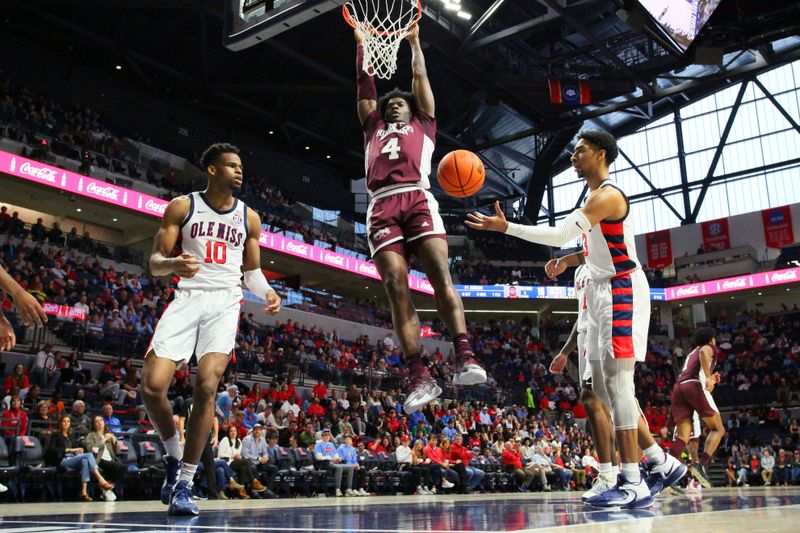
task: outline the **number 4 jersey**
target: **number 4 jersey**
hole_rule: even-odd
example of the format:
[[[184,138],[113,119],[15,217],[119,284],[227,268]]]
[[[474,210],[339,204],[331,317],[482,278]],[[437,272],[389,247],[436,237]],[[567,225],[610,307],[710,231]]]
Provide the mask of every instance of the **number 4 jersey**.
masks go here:
[[[367,182],[367,187],[373,197],[396,188],[407,188],[414,186],[424,189],[430,188],[429,176],[431,171],[431,160],[435,146],[436,120],[418,109],[409,122],[386,123],[377,110],[371,113],[363,125],[365,140],[365,159]]]
[[[244,246],[248,230],[247,225],[247,206],[236,198],[231,209],[224,211],[218,211],[211,206],[202,192],[194,192],[189,195],[190,201],[189,213],[181,225],[181,236],[180,245],[184,253],[189,253],[202,260],[199,272],[192,278],[180,278],[178,289],[201,289],[206,290],[233,289],[241,286],[242,267]]]

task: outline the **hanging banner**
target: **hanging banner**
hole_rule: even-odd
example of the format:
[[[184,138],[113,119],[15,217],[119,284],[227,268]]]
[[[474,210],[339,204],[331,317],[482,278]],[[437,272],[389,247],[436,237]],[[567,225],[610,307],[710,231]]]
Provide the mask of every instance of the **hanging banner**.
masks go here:
[[[790,207],[789,205],[780,207],[762,210],[762,216],[766,246],[770,248],[775,248],[779,249],[787,245],[794,243],[794,239]]]
[[[706,252],[725,250],[730,248],[730,238],[727,218],[722,218],[717,220],[707,221],[702,223],[703,248]]]
[[[646,233],[646,244],[648,263],[648,267],[652,269],[662,269],[672,264],[673,260],[671,245],[670,229]]]

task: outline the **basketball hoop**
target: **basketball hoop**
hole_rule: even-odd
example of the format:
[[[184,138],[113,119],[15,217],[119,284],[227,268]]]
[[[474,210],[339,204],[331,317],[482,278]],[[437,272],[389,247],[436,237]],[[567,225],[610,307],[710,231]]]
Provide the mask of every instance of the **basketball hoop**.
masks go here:
[[[345,0],[342,9],[344,18],[349,25],[361,32],[363,39],[364,58],[362,68],[368,74],[384,79],[390,79],[397,69],[397,55],[401,41],[408,35],[422,15],[420,0]]]

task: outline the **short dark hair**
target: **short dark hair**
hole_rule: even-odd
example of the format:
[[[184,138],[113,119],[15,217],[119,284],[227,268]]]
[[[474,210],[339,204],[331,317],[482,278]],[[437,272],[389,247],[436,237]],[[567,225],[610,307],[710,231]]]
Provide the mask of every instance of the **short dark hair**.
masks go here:
[[[710,327],[703,327],[696,330],[694,340],[696,346],[702,346],[707,345],[715,338],[717,333],[715,329]]]
[[[411,110],[412,115],[416,113],[416,102],[413,93],[400,90],[399,88],[396,88],[382,96],[378,101],[378,106],[381,116],[384,117],[389,101],[394,98],[403,98],[408,104]]]
[[[591,143],[606,152],[606,164],[609,166],[615,161],[619,153],[616,140],[613,135],[601,130],[586,130],[580,132],[577,137],[579,140],[582,139]]]
[[[229,143],[215,143],[208,147],[203,153],[200,160],[201,168],[205,171],[209,165],[213,164],[221,154],[230,153],[239,154],[240,152],[239,148]]]

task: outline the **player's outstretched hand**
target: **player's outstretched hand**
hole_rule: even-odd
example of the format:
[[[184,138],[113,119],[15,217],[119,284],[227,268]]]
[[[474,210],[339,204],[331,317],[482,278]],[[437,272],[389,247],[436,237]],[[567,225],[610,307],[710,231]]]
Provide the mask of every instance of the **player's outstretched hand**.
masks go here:
[[[562,352],[557,355],[552,361],[549,369],[551,373],[556,374],[562,374],[566,366],[567,360],[567,355]]]
[[[500,207],[499,201],[495,201],[495,216],[488,216],[478,212],[468,213],[467,216],[468,220],[464,221],[466,225],[474,229],[486,231],[496,231],[504,233],[508,227],[508,222]]]
[[[193,278],[199,270],[202,263],[200,260],[191,254],[187,253],[183,253],[179,257],[172,258],[172,269],[176,274],[182,278]]]
[[[16,340],[14,331],[12,326],[6,318],[0,314],[0,351],[9,351],[15,346]]]
[[[273,290],[269,290],[266,295],[267,304],[265,308],[265,313],[272,315],[276,314],[280,311],[281,305],[281,299],[277,292]]]
[[[557,259],[550,259],[545,266],[545,271],[547,275],[551,280],[556,281],[558,276],[564,272],[567,268],[566,261],[562,261],[563,258],[559,258]]]
[[[36,298],[27,292],[20,292],[14,299],[14,303],[18,313],[23,323],[27,326],[43,326],[47,321],[47,316]]]
[[[414,24],[414,25],[409,32],[406,37],[406,38],[409,42],[413,42],[418,40],[419,38],[419,26],[418,24]]]

